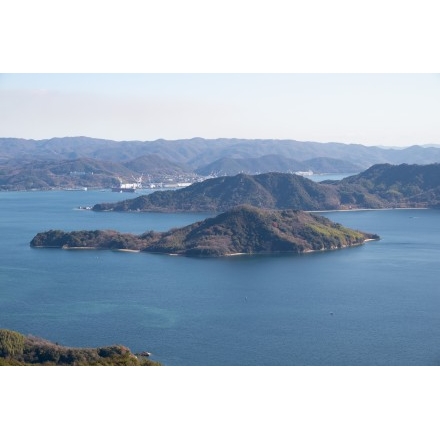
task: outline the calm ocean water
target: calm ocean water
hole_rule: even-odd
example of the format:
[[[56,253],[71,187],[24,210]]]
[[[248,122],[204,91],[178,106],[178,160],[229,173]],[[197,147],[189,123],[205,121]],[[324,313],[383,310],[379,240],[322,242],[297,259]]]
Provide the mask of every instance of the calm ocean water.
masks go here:
[[[136,233],[182,226],[204,218],[209,214],[99,213],[74,208],[138,196],[98,191],[53,191],[49,192],[1,192],[0,245],[0,327],[40,336],[67,346],[97,346],[120,343],[135,351],[148,350],[165,365],[440,365],[440,210],[404,210],[337,212],[323,213],[329,218],[350,227],[379,234],[383,240],[352,249],[298,256],[244,256],[215,259],[203,259],[105,251],[67,251],[51,249],[30,249],[29,242],[37,232],[50,229],[111,229]]]

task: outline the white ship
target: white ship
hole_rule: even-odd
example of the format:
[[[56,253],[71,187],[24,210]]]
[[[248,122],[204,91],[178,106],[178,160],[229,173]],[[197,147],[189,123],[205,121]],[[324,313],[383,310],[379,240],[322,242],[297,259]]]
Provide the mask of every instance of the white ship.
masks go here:
[[[309,170],[307,171],[300,171],[294,172],[294,174],[305,177],[306,176],[310,176],[314,174],[313,171]]]
[[[122,179],[118,177],[119,183],[120,181],[119,186],[111,188],[112,192],[128,192],[132,193],[136,191],[138,189],[142,189],[142,176],[136,179],[132,175],[134,182],[130,183],[125,182],[124,183]]]

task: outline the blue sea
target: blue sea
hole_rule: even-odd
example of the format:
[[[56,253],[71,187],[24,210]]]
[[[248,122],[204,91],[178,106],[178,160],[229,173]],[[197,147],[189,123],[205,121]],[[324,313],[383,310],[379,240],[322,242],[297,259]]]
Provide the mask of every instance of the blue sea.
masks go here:
[[[48,230],[112,229],[139,234],[149,230],[163,231],[188,224],[213,215],[209,213],[183,214],[94,212],[77,208],[139,196],[105,191],[48,191],[44,192],[0,192],[1,215],[0,222],[0,327],[39,336],[67,346],[92,347],[113,344],[123,344],[135,352],[146,350],[163,365],[306,365],[440,365],[440,210],[400,210],[324,212],[325,216],[348,227],[379,234],[382,239],[354,248],[303,255],[262,256],[240,256],[204,259],[135,253],[88,250],[30,249],[29,242],[37,232]]]

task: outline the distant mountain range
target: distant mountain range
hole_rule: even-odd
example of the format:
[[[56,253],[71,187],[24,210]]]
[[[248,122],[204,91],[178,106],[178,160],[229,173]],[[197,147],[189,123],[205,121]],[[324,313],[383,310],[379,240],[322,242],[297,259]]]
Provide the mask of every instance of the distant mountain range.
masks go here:
[[[440,149],[435,146],[414,146],[403,148],[368,147],[358,144],[305,142],[292,140],[260,139],[207,139],[199,138],[176,140],[134,141],[116,141],[82,137],[68,137],[43,140],[28,140],[16,138],[0,138],[0,164],[11,159],[19,158],[23,161],[74,159],[86,157],[98,160],[117,162],[129,161],[142,156],[154,154],[173,162],[185,164],[193,170],[223,158],[240,159],[252,159],[267,155],[277,155],[290,159],[301,161],[319,157],[331,158],[351,162],[365,169],[376,163],[389,163],[393,164],[406,163],[429,163],[440,161]]]
[[[235,159],[228,157],[219,159],[207,165],[198,168],[194,171],[200,175],[207,176],[211,175],[216,176],[229,176],[241,173],[246,174],[258,174],[270,172],[288,172],[292,173],[306,171],[310,171],[314,173],[353,173],[363,171],[363,167],[354,164],[345,160],[326,157],[318,157],[301,161],[274,154],[253,158],[247,158]]]
[[[193,181],[195,175],[206,176],[234,175],[238,173],[255,174],[271,172],[283,172],[312,171],[316,173],[355,173],[365,170],[375,164],[385,163],[394,164],[427,164],[440,162],[440,148],[434,145],[399,148],[368,147],[357,144],[303,142],[291,140],[262,139],[208,139],[198,138],[177,140],[135,141],[117,141],[80,137],[68,137],[43,140],[28,140],[16,138],[0,138],[0,189],[45,189],[63,186],[93,186],[104,187],[117,182],[117,178],[130,179],[133,173],[137,179],[141,174],[155,180],[160,178]],[[82,168],[93,168],[94,177],[78,178]],[[80,165],[88,159],[87,165]]]
[[[318,183],[298,175],[281,173],[269,173],[252,176],[243,174],[229,177],[220,177],[206,180],[176,191],[160,191],[116,203],[103,203],[97,204],[92,208],[97,211],[158,211],[167,212],[190,211],[201,211],[222,212],[238,205],[245,204],[268,209],[291,209],[311,211],[321,210],[389,208],[422,208],[440,206],[440,164],[422,165],[395,165],[383,164],[375,165],[362,173],[337,181],[325,181]]]

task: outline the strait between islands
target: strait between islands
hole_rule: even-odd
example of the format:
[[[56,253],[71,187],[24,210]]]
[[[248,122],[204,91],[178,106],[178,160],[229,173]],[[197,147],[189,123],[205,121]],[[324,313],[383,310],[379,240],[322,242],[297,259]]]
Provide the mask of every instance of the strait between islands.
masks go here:
[[[92,209],[98,211],[220,212],[224,214],[177,229],[162,233],[152,231],[139,235],[127,234],[105,230],[64,232],[55,230],[39,233],[31,241],[32,247],[54,247],[70,249],[86,248],[152,252],[194,256],[220,256],[238,254],[277,253],[283,252],[300,253],[335,249],[361,244],[368,240],[378,240],[378,235],[351,230],[322,217],[304,211],[351,209],[416,208],[440,208],[440,164],[420,165],[402,165],[378,164],[359,174],[339,181],[314,182],[301,176],[279,173],[270,173],[253,176],[240,174],[232,177],[221,177],[194,184],[184,189],[173,191],[156,191],[151,194],[111,204],[103,203],[95,205]]]
[[[181,228],[175,228],[163,233],[151,231],[136,235],[109,230],[77,231],[68,232],[53,230],[38,233],[29,244],[33,247],[45,247],[69,249],[102,249],[145,252],[204,257],[215,257],[242,254],[299,253],[339,249],[363,244],[367,241],[380,239],[379,235],[354,230],[333,222],[326,218],[315,214],[296,210],[278,210],[262,209],[246,205],[242,205],[233,208],[215,217],[206,219]]]

